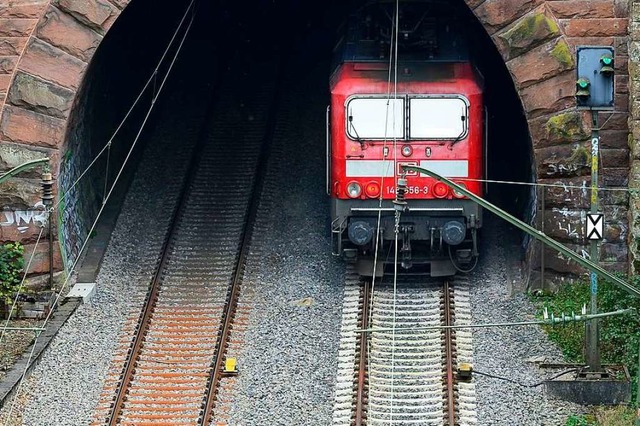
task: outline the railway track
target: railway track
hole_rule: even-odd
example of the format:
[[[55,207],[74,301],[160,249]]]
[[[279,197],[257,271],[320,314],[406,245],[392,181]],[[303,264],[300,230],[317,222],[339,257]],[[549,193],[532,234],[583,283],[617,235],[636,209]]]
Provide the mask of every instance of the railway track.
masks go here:
[[[453,282],[423,282],[400,280],[395,291],[388,283],[377,284],[372,292],[370,281],[357,282],[352,278],[346,282],[339,369],[333,420],[333,425],[438,425],[457,426],[477,424],[474,384],[457,380],[456,370],[459,363],[472,363],[471,332],[461,329],[436,328],[416,330],[415,327],[432,327],[470,324],[469,286],[465,278],[458,278]],[[381,329],[370,333],[358,333],[357,328]]]
[[[190,175],[184,179],[185,185],[173,217],[154,277],[149,287],[142,309],[127,322],[121,334],[120,346],[106,380],[93,425],[136,424],[208,425],[219,419],[216,411],[216,396],[222,380],[227,348],[238,331],[234,326],[234,318],[240,314],[246,322],[247,308],[242,307],[236,312],[252,230],[259,202],[269,144],[274,126],[277,97],[278,64],[267,64],[263,67],[255,67],[254,75],[231,70],[214,108],[206,115],[212,118],[204,128],[189,165]]]

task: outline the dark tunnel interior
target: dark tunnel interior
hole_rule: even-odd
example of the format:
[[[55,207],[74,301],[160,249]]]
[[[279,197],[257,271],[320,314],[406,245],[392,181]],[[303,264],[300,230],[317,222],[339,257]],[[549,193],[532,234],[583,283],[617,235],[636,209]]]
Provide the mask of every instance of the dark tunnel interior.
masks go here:
[[[178,0],[163,8],[150,0],[132,0],[107,34],[95,53],[74,105],[67,134],[59,178],[62,192],[70,188],[71,184],[101,151],[116,129],[154,70],[190,2],[186,0]],[[230,60],[240,54],[246,58],[275,54],[280,51],[290,51],[287,67],[297,68],[303,75],[308,64],[327,63],[326,91],[314,95],[329,100],[328,83],[331,53],[335,40],[336,30],[351,9],[363,2],[311,2],[256,0],[251,2],[225,2],[215,5],[209,2],[196,1],[193,24],[181,55],[197,57],[196,66],[205,68],[212,81],[218,78]],[[473,41],[474,60],[485,81],[489,134],[487,179],[528,182],[533,180],[531,146],[524,114],[512,80],[503,61],[488,35],[463,2],[459,0],[455,10],[468,22],[469,39]],[[64,212],[60,212],[62,239],[65,243],[65,256],[72,259],[77,255],[80,244],[131,147],[168,65],[168,61],[159,70],[111,144],[108,156],[103,154],[90,171],[89,178],[69,193]],[[533,212],[534,198],[528,187],[497,184],[490,184],[488,195],[490,200],[524,220],[529,220]],[[113,203],[121,203],[146,143],[154,143],[145,137],[159,118],[152,112],[112,195]],[[189,68],[177,65],[156,103],[161,104],[171,91],[189,91]],[[324,122],[325,110],[316,113],[318,121]],[[245,66],[253,66],[249,58]],[[188,96],[200,96],[196,91]],[[183,35],[184,27],[176,36]]]

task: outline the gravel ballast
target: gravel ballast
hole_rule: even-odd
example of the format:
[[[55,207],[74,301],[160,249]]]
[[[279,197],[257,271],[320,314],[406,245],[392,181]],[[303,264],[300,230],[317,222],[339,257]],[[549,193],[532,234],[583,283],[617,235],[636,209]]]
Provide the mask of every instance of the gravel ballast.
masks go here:
[[[535,309],[524,294],[511,294],[512,283],[519,263],[519,249],[516,231],[506,229],[504,223],[486,213],[482,238],[482,260],[477,270],[471,274],[471,301],[473,322],[477,324],[488,323],[502,323],[534,320]],[[473,330],[474,369],[480,372],[508,378],[524,384],[533,385],[558,373],[558,371],[544,372],[530,361],[543,358],[548,362],[562,362],[562,355],[556,345],[549,341],[546,335],[539,326],[521,326],[477,329]],[[551,426],[564,425],[568,415],[584,413],[585,407],[548,397],[544,393],[544,386],[525,387],[512,383],[475,374],[476,390],[479,425],[547,425]]]

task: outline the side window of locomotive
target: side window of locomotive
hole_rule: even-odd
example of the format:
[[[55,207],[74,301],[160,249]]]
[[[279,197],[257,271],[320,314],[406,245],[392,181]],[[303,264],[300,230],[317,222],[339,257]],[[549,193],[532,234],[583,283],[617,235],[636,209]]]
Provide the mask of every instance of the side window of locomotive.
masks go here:
[[[413,98],[409,100],[410,111],[409,116],[410,139],[460,139],[467,135],[468,123],[468,109],[467,104],[462,98]]]
[[[366,98],[352,98],[347,102],[346,109],[346,130],[349,137],[357,141],[364,139],[404,138],[405,106],[404,99]]]

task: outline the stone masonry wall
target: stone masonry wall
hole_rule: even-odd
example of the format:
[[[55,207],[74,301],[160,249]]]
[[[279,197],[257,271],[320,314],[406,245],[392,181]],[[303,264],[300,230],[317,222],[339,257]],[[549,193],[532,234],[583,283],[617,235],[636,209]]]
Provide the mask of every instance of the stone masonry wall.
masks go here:
[[[631,0],[631,6],[629,32],[629,61],[630,111],[629,126],[632,133],[629,138],[629,144],[631,151],[631,164],[629,188],[640,191],[640,0]],[[630,257],[630,272],[634,274],[640,274],[640,192],[633,193],[629,202],[631,230],[629,237]]]
[[[590,170],[589,115],[575,110],[575,47],[579,45],[608,45],[616,48],[616,112],[602,113],[600,185],[605,186],[628,186],[630,173],[629,118],[628,18],[630,5],[635,12],[638,7],[635,1],[620,0],[464,0],[494,41],[510,72],[524,108],[532,140],[538,182],[588,185]],[[70,112],[78,102],[77,94],[95,50],[130,0],[7,0],[0,0],[0,168],[6,169],[20,158],[45,154],[54,158],[54,178],[58,178],[61,155],[70,139],[67,134]],[[633,221],[633,230],[629,230],[629,217],[637,217],[636,201],[630,206],[625,192],[608,192],[602,194],[602,209],[607,216],[606,239],[602,245],[601,258],[605,266],[620,270],[626,270],[630,243],[634,261],[638,255],[636,240],[640,225]],[[552,236],[580,251],[584,247],[583,228],[588,191],[559,188],[546,192],[545,230]],[[25,180],[18,200],[2,199],[0,207],[18,204],[33,206],[27,194],[34,193],[34,182]],[[560,273],[581,272],[551,252],[547,258],[548,267]],[[634,142],[631,177],[638,175],[636,161],[640,157]],[[633,103],[632,126],[639,119]]]

